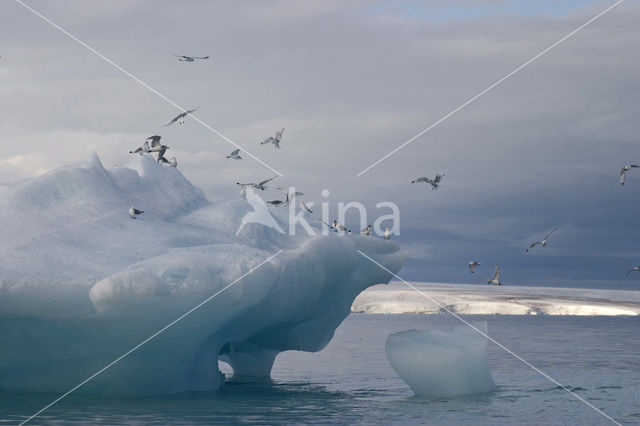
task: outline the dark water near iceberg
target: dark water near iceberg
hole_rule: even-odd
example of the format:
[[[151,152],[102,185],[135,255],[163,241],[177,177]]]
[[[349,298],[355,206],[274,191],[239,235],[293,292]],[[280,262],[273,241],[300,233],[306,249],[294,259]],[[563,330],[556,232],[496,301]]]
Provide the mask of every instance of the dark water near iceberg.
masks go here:
[[[498,389],[489,394],[434,400],[417,398],[389,366],[385,354],[385,338],[392,332],[414,328],[421,329],[459,325],[458,321],[447,315],[373,315],[355,314],[347,318],[328,347],[318,353],[287,352],[279,355],[272,373],[272,379],[259,382],[229,381],[220,391],[191,393],[159,398],[118,399],[72,394],[33,420],[31,424],[224,424],[325,423],[352,424],[546,424],[609,424],[606,418],[493,344],[489,343],[489,365]],[[487,320],[490,335],[621,423],[640,425],[640,318],[608,317],[564,317],[466,316],[472,320]],[[16,424],[59,396],[55,394],[6,393],[0,393],[0,424]]]

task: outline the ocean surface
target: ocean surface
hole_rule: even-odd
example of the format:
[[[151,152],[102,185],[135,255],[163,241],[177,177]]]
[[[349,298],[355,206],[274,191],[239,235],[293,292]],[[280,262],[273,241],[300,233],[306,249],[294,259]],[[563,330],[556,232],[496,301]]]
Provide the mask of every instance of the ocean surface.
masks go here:
[[[397,331],[459,325],[459,321],[449,315],[379,315],[351,314],[337,330],[333,341],[320,353],[285,352],[279,355],[273,368],[271,380],[247,382],[230,380],[220,391],[191,393],[158,398],[121,399],[72,394],[32,420],[31,424],[227,424],[231,423],[248,424],[298,423],[319,424],[449,424],[454,425],[545,424],[579,424],[583,425],[612,424],[609,420],[514,357],[492,343],[488,346],[489,366],[498,389],[488,394],[433,400],[417,398],[391,368],[385,356],[385,340],[389,334]],[[491,336],[622,424],[640,424],[640,317],[469,316],[468,320],[486,321]],[[0,394],[0,424],[16,424],[55,399],[59,394],[4,393]],[[230,374],[228,366],[222,365],[223,372]]]

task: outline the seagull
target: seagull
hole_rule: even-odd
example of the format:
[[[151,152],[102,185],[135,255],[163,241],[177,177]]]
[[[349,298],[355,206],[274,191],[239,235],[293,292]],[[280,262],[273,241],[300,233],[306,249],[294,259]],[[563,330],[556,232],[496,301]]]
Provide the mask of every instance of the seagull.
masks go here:
[[[278,187],[277,189],[283,192],[283,193],[285,197],[285,203],[288,205],[290,202],[290,190],[291,189],[287,188]],[[296,196],[300,196],[304,195],[304,193],[297,191],[296,191],[292,194],[295,199]]]
[[[627,272],[626,276],[627,274],[628,276],[631,272],[636,271],[640,271],[640,266],[637,266],[632,268]]]
[[[208,59],[209,57],[210,56],[201,57],[193,56],[189,56],[179,55],[172,53],[172,55],[177,57],[179,61],[190,62],[195,62],[195,59]]]
[[[241,160],[243,158],[239,155],[240,149],[236,149],[230,153],[231,154],[225,157],[237,160]]]
[[[254,188],[259,189],[263,191],[269,186],[265,185],[272,180],[278,177],[277,175],[272,178],[265,180],[257,184],[251,184]]]
[[[254,183],[250,183],[244,184],[237,182],[237,185],[240,185],[241,187],[240,193],[243,200],[246,200],[246,196],[247,192],[246,188],[250,186],[254,186],[255,185]]]
[[[141,155],[144,153],[146,153],[150,152],[150,149],[149,144],[146,140],[142,145],[142,146],[136,149],[128,152],[131,153],[137,153]]]
[[[130,209],[129,208],[129,213],[132,219],[136,219],[136,216],[145,212],[137,209],[135,209],[132,205]]]
[[[264,140],[261,144],[262,145],[270,143],[273,143],[275,148],[279,149],[280,148],[279,143],[281,142],[283,131],[284,133],[284,128],[282,128],[282,129],[276,132],[276,136],[274,137],[270,137]]]
[[[548,237],[554,232],[558,229],[556,228],[555,228],[547,234],[542,240],[542,241],[535,242],[530,245],[526,250],[526,252],[528,252],[533,249],[536,245],[540,244],[542,247],[546,247]]]
[[[336,231],[348,232],[348,230],[345,226],[341,224],[336,220],[335,219],[332,223],[334,229],[338,230]]]
[[[170,125],[176,122],[178,122],[178,124],[183,124],[186,117],[188,115],[197,110],[199,107],[193,108],[195,109],[185,111],[181,113],[175,117],[168,123],[162,126],[163,127],[169,126]]]
[[[360,233],[362,235],[370,235],[371,231],[373,227],[372,225],[368,225],[368,226],[361,230]]]
[[[489,279],[487,280],[487,284],[491,284],[500,286],[503,284],[499,281],[500,277],[500,270],[499,265],[496,264],[493,276]]]
[[[475,267],[476,267],[482,264],[476,261],[472,261],[468,263],[468,266],[471,273],[474,273],[475,271]]]
[[[323,220],[322,219],[318,219],[319,221],[325,225],[331,230],[334,232],[339,232],[334,227]]]
[[[306,205],[301,199],[300,201],[300,206],[302,210],[306,213],[311,214],[313,214],[313,211],[308,207]]]
[[[177,167],[177,159],[174,157],[173,156],[171,160],[168,160],[164,157],[159,157],[158,162],[163,161],[161,162],[167,163],[171,165],[171,167]]]
[[[432,179],[431,179],[427,177],[420,177],[412,181],[411,182],[411,183],[424,182],[429,184],[432,186],[432,190],[435,190],[439,188],[441,180],[444,176],[444,174],[436,174],[434,178]]]
[[[620,182],[622,186],[624,185],[625,181],[625,176],[626,172],[630,170],[632,168],[639,168],[640,166],[638,165],[626,165],[620,169]]]
[[[169,147],[160,143],[159,140],[160,140],[160,136],[153,136],[147,139],[152,139],[151,146],[151,147],[148,152],[157,152],[158,155],[157,160],[159,163],[161,160],[161,158],[163,158],[166,151]]]
[[[391,238],[391,232],[389,227],[388,226],[385,230],[384,235],[384,239],[386,240],[390,240]]]

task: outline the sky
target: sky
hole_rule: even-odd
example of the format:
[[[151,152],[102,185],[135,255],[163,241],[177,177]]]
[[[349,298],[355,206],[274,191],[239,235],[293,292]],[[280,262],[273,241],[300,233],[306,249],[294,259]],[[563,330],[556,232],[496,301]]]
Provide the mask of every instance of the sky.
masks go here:
[[[199,107],[196,116],[283,174],[276,181],[305,192],[305,201],[328,202],[335,217],[337,202],[360,201],[367,206],[370,219],[389,212],[374,208],[379,201],[393,201],[401,208],[400,235],[393,237],[412,254],[398,275],[407,280],[482,284],[499,263],[504,284],[629,288],[640,287],[640,274],[625,276],[627,269],[640,264],[640,171],[631,171],[623,189],[618,182],[621,166],[640,162],[640,83],[640,4],[627,0],[390,157],[358,177],[359,172],[607,8],[614,1],[372,1],[168,1],[26,0],[27,4],[184,109]],[[127,163],[131,151],[150,135],[161,134],[186,177],[204,190],[211,202],[222,202],[239,196],[235,182],[265,180],[275,173],[245,154],[240,162],[224,158],[236,147],[191,118],[181,126],[160,127],[181,111],[12,0],[0,3],[0,183],[23,179],[84,159],[96,151],[107,168]],[[444,172],[443,186],[435,192],[410,180]],[[286,128],[280,151],[259,143],[282,127]],[[547,247],[525,253],[526,246],[558,226]],[[197,63],[178,62],[170,53],[212,57]],[[483,263],[472,276],[466,266],[471,259]],[[357,229],[356,214],[347,217],[348,226]],[[331,192],[327,199],[319,195],[324,188]]]

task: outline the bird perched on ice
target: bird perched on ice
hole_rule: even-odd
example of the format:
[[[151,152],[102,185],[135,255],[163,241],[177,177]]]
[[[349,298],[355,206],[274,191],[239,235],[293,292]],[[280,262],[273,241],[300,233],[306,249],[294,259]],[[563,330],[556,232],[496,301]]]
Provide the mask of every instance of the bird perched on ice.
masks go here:
[[[502,284],[499,279],[500,279],[500,269],[499,265],[496,264],[493,275],[490,279],[487,280],[487,284],[491,284],[499,286],[503,285]]]
[[[272,143],[273,143],[275,148],[279,149],[280,148],[279,144],[281,141],[284,130],[284,128],[282,128],[282,129],[276,132],[276,136],[274,137],[270,137],[261,142],[261,145]]]
[[[556,228],[555,228],[547,234],[545,236],[541,241],[538,241],[531,244],[530,245],[526,250],[526,252],[528,252],[533,249],[536,245],[540,244],[542,247],[546,247],[548,237],[554,232],[558,229]]]
[[[172,55],[177,57],[179,61],[188,62],[195,62],[196,59],[202,60],[207,59],[210,57],[208,56],[203,57],[191,56],[179,55],[172,53]]]
[[[132,219],[136,219],[136,216],[145,212],[137,209],[135,209],[132,205],[131,208],[129,210],[130,215]]]
[[[228,158],[236,160],[240,160],[243,158],[239,155],[240,149],[236,149],[230,153],[231,154],[225,157]]]
[[[436,174],[434,178],[432,179],[431,179],[427,177],[420,177],[410,182],[413,184],[413,183],[424,182],[430,184],[432,188],[432,190],[436,190],[440,187],[440,183],[442,179],[444,176],[444,174]]]
[[[363,228],[360,232],[361,235],[370,235],[371,231],[373,227],[372,225],[368,225],[367,227]]]
[[[238,182],[236,184],[241,186],[240,192],[242,200],[246,200],[247,190],[246,188],[255,184],[251,183],[243,184]]]
[[[636,271],[640,271],[640,266],[637,266],[632,268],[627,272],[626,276],[627,274],[628,276],[631,272]]]
[[[625,176],[627,171],[631,170],[631,168],[638,168],[640,167],[639,165],[635,165],[631,164],[633,165],[626,165],[620,169],[620,184],[623,186],[625,183]]]
[[[175,117],[168,123],[162,126],[164,127],[168,126],[176,122],[178,122],[178,124],[183,124],[185,120],[186,116],[197,110],[200,107],[193,108],[195,109],[185,111],[181,113]]]
[[[340,232],[348,232],[348,230],[345,226],[341,224],[336,220],[335,219],[332,223],[333,228]]]
[[[304,200],[300,200],[300,205],[301,209],[306,213],[304,214],[313,214],[313,211],[302,201]]]
[[[470,273],[474,273],[477,266],[481,265],[482,264],[476,261],[470,261],[468,264],[468,265],[470,272]]]
[[[170,164],[172,166],[170,167],[176,168],[177,166],[177,161],[176,157],[172,157],[171,160],[168,160],[164,157],[160,157],[158,161],[160,162],[161,161],[164,163]]]
[[[134,150],[129,151],[129,153],[136,153],[141,155],[150,151],[150,147],[148,142],[146,140],[141,146]]]
[[[391,236],[391,231],[389,227],[388,226],[385,230],[384,235],[385,236],[383,236],[385,240],[390,240]]]

